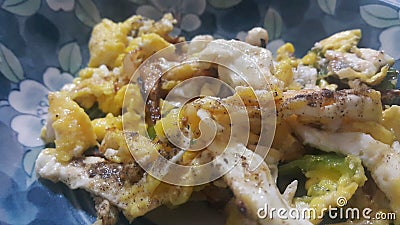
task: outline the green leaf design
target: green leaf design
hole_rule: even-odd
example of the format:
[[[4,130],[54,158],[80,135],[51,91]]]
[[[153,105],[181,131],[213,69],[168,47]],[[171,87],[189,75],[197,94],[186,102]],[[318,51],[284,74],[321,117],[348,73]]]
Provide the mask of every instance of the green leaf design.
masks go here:
[[[128,0],[131,2],[137,4],[144,4],[148,1],[146,0]]]
[[[208,3],[213,6],[213,7],[218,8],[224,9],[232,7],[240,3],[243,0],[208,0]]]
[[[14,14],[16,14],[22,16],[30,16],[36,13],[39,9],[41,4],[41,0],[5,0],[2,5],[1,7],[6,10]]]
[[[380,28],[384,28],[400,24],[399,16],[398,12],[394,9],[390,7],[385,6],[376,4],[372,4],[368,5],[365,5],[360,7],[360,14],[364,21],[368,24],[374,27]]]
[[[42,147],[38,148],[32,149],[30,149],[25,152],[23,156],[22,166],[26,174],[30,177],[34,174],[34,169],[36,160],[40,152]]]
[[[12,82],[17,83],[21,80],[25,79],[24,78],[23,74],[24,74],[21,64],[18,59],[11,50],[10,50],[2,44],[0,42],[0,71],[6,78]]]
[[[271,8],[267,11],[267,12],[264,19],[264,26],[267,30],[269,35],[269,40],[272,40],[270,41],[277,39],[281,36],[283,24],[282,19],[280,15],[275,9]]]
[[[334,15],[335,14],[335,10],[337,1],[335,0],[318,0],[318,4],[321,10],[326,13],[330,15]]]
[[[9,102],[6,100],[0,100],[0,108],[10,106]]]
[[[82,56],[81,54],[79,45],[75,42],[71,43],[69,43],[63,46],[60,50],[58,56],[59,62],[63,70],[68,72],[72,74],[75,74],[80,68],[82,64]]]
[[[99,12],[96,6],[92,1],[93,0],[76,0],[75,5],[76,3],[75,10],[75,14],[79,20],[85,24],[85,25],[93,27],[95,25],[101,21],[101,17]]]

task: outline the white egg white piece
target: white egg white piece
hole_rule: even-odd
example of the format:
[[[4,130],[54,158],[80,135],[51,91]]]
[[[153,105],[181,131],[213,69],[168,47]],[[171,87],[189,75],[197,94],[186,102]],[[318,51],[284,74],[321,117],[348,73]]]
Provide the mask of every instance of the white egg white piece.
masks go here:
[[[375,182],[381,191],[385,193],[390,202],[391,209],[396,213],[400,213],[400,154],[395,151],[392,147],[376,140],[367,134],[356,132],[349,132],[337,133],[324,131],[320,130],[294,122],[292,124],[296,135],[302,139],[304,143],[327,152],[334,152],[346,155],[353,155],[359,157],[364,165],[370,172]]]

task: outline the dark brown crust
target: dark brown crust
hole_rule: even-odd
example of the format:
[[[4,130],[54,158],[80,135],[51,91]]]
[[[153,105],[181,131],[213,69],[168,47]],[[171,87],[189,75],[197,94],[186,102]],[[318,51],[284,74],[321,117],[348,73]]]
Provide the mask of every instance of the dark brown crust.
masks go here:
[[[75,167],[83,167],[87,171],[89,178],[98,177],[102,179],[107,180],[111,183],[117,183],[120,187],[127,183],[131,184],[135,184],[143,177],[144,173],[143,169],[136,163],[122,164],[114,163],[109,161],[105,161],[88,164],[87,165],[84,161],[85,158],[79,158],[72,161],[71,164]]]
[[[280,108],[285,108],[295,101],[305,101],[308,106],[315,107],[322,107],[331,104],[335,102],[340,104],[342,102],[346,100],[346,96],[350,94],[368,97],[370,92],[373,90],[369,89],[361,89],[357,90],[353,89],[345,89],[336,91],[332,91],[327,89],[323,89],[321,90],[306,90],[296,91],[294,95],[287,95],[283,100]]]
[[[103,162],[95,163],[90,165],[87,170],[90,178],[97,176],[99,176],[103,179],[107,179],[115,182],[122,186],[125,183],[136,184],[143,176],[143,171],[140,166],[135,163],[129,164],[120,164],[108,162]]]
[[[155,125],[156,121],[161,118],[160,107],[160,98],[165,97],[166,93],[161,90],[162,78],[162,70],[158,61],[157,61],[150,64],[149,69],[147,69],[141,73],[138,82],[141,88],[142,95],[148,98],[144,99],[146,103],[146,122],[150,125]],[[195,70],[191,77],[203,76],[218,77],[217,66],[213,64],[207,69],[201,69]]]
[[[138,82],[141,88],[142,95],[147,99],[144,99],[146,106],[146,122],[151,125],[155,125],[156,121],[160,119],[160,113],[159,104],[160,100],[161,84],[160,80],[162,75],[162,72],[158,62],[152,63],[150,67],[141,73]]]

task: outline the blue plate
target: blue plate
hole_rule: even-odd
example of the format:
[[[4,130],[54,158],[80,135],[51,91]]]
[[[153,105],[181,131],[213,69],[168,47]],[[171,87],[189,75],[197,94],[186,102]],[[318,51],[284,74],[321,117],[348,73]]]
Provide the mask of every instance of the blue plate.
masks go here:
[[[40,139],[40,130],[46,118],[48,105],[47,92],[60,89],[62,85],[72,81],[78,72],[88,61],[89,56],[87,47],[92,27],[104,17],[117,21],[121,21],[133,14],[138,13],[158,20],[163,13],[171,12],[179,19],[175,33],[185,35],[188,39],[198,34],[211,34],[216,37],[244,39],[245,32],[255,26],[261,26],[268,29],[270,38],[268,48],[274,51],[284,42],[291,41],[296,48],[296,55],[301,56],[312,46],[314,42],[336,32],[348,29],[361,28],[363,33],[361,46],[384,50],[396,59],[395,67],[399,70],[400,64],[400,25],[399,12],[400,2],[396,0],[373,1],[369,0],[354,1],[344,0],[270,0],[117,0],[112,1],[88,0],[0,0],[0,152],[0,224],[59,224],[91,224],[95,219],[95,213],[90,196],[82,190],[70,190],[61,184],[55,184],[37,178],[34,171],[35,159],[43,147],[43,143]],[[136,220],[134,224],[186,224],[196,218],[192,224],[224,224],[220,214],[210,209],[203,203],[188,203],[178,211],[163,209],[154,211],[147,216]]]

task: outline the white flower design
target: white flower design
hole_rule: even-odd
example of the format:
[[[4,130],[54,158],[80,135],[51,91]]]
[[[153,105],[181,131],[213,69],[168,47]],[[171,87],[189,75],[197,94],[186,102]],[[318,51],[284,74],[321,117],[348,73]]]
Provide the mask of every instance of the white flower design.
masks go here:
[[[74,4],[75,4],[74,0],[46,0],[48,5],[52,10],[57,11],[62,10],[66,11],[70,11],[74,8]]]
[[[393,4],[391,6],[376,4],[369,4],[360,6],[360,14],[363,20],[369,25],[373,27],[380,28],[385,28],[379,35],[379,40],[381,44],[380,49],[385,51],[388,54],[395,58],[395,60],[400,59],[400,50],[398,47],[398,41],[400,38],[400,11],[395,8]],[[390,2],[390,0],[387,1]]]
[[[241,31],[237,33],[236,38],[237,39],[241,41],[245,41],[246,35],[247,37],[248,32],[244,31]]]
[[[20,90],[11,91],[9,97],[9,102],[12,107],[22,114],[13,118],[11,122],[11,127],[18,135],[18,141],[25,146],[32,147],[42,146],[44,144],[40,137],[41,129],[45,122],[47,113],[48,105],[47,95],[49,91],[55,91],[60,89],[64,84],[72,82],[73,78],[69,73],[61,73],[58,68],[49,67],[43,75],[44,85],[34,80],[25,80],[20,83]]]
[[[398,46],[398,40],[400,40],[400,26],[393,26],[382,31],[379,37],[379,42],[380,40],[381,45],[380,49],[385,51],[388,54],[395,58],[395,60],[396,60],[400,59],[400,49]]]
[[[179,28],[173,32],[176,34],[180,34],[180,29],[190,32],[198,29],[201,25],[201,21],[199,17],[205,10],[206,6],[206,0],[150,0],[151,5],[143,5],[137,8],[136,13],[152,19],[157,20],[161,18],[164,13],[171,12],[178,21],[177,25]]]

